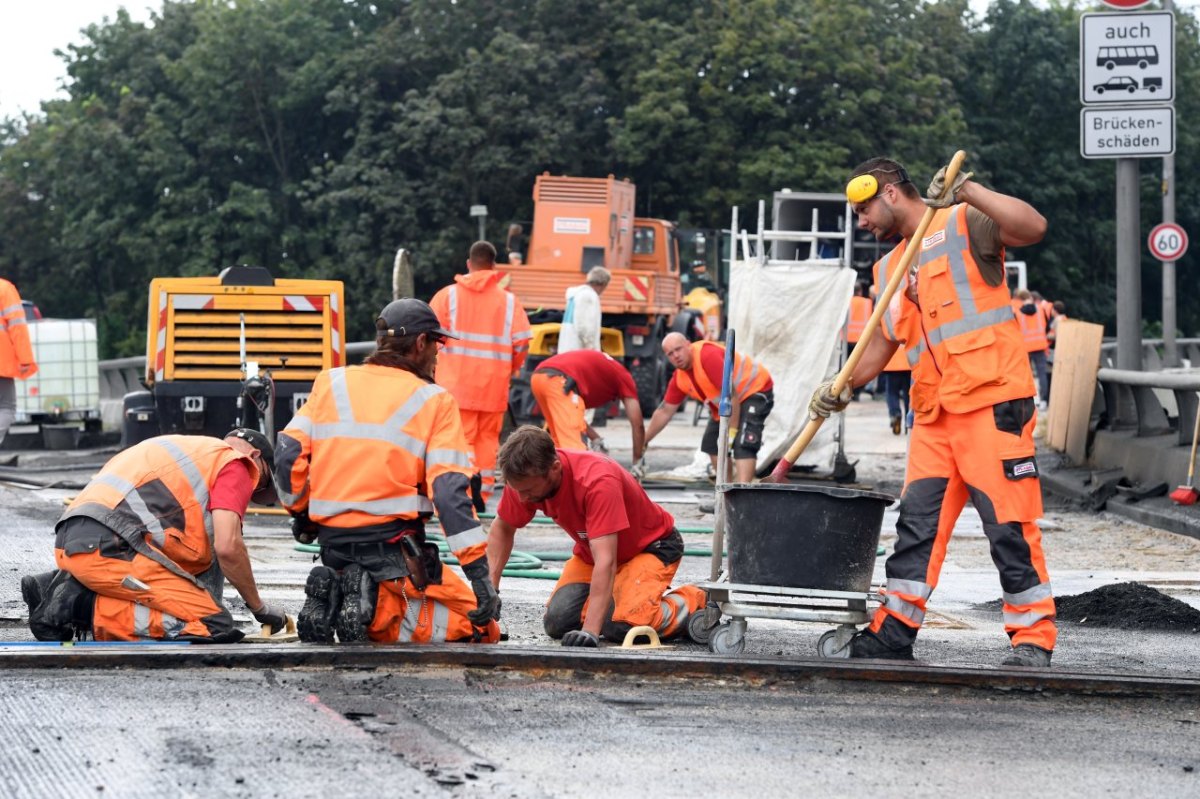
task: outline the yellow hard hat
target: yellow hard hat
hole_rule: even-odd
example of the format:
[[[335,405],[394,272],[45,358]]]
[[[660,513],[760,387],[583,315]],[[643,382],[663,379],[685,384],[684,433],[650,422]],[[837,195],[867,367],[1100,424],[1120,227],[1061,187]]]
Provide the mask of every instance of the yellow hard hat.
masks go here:
[[[849,202],[853,204],[863,203],[875,197],[880,189],[878,181],[874,175],[868,173],[853,177],[846,186],[845,193]]]

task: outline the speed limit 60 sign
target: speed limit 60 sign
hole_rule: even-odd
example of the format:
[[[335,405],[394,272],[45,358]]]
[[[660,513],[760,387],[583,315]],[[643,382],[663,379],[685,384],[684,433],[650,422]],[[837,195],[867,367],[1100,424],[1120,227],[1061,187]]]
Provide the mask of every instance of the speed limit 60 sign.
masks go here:
[[[1151,253],[1157,260],[1170,262],[1178,260],[1186,253],[1188,246],[1188,236],[1181,226],[1173,223],[1162,223],[1153,228],[1148,239],[1148,245]]]

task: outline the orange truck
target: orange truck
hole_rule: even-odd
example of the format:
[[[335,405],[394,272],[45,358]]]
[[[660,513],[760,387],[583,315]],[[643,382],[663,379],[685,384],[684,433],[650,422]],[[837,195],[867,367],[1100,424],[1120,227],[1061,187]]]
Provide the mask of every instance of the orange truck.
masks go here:
[[[626,179],[553,176],[547,173],[538,177],[533,190],[534,216],[528,251],[523,263],[497,265],[506,276],[502,284],[512,291],[526,309],[533,327],[530,353],[521,376],[513,381],[512,406],[516,416],[530,417],[533,403],[528,391],[528,375],[542,359],[555,353],[568,288],[583,283],[588,270],[601,265],[610,271],[613,279],[600,299],[603,318],[602,349],[625,364],[636,381],[643,412],[651,412],[664,395],[668,368],[660,347],[663,337],[674,328],[693,338],[704,336],[700,312],[682,307],[679,248],[671,221],[634,217],[636,187]]]

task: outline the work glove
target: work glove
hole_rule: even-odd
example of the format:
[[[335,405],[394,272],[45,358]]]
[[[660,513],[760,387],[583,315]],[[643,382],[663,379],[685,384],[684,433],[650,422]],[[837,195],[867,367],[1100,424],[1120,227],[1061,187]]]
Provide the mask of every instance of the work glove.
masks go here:
[[[588,445],[588,449],[593,452],[597,452],[608,455],[609,451],[603,437],[597,437],[597,438],[589,440]]]
[[[595,648],[599,646],[599,640],[597,636],[585,630],[580,629],[568,632],[562,637],[561,644],[566,647],[586,647]]]
[[[645,458],[643,457],[633,464],[630,470],[633,477],[640,483],[645,479],[646,473],[646,469]]]
[[[833,396],[832,391],[835,380],[830,379],[818,385],[813,394],[808,407],[810,418],[814,420],[821,418],[827,418],[833,413],[843,411],[851,401],[852,391],[849,380],[838,397]]]
[[[265,602],[258,610],[251,609],[251,612],[256,621],[264,625],[270,625],[272,635],[284,630],[287,623],[286,613],[281,609]]]
[[[291,527],[293,536],[296,541],[302,544],[311,544],[317,539],[319,530],[318,525],[311,520],[307,513],[302,513],[292,517]]]
[[[946,167],[942,166],[931,182],[926,192],[926,197],[923,201],[929,208],[945,208],[957,202],[956,198],[964,183],[973,176],[973,172],[959,172],[956,177],[951,190],[945,197],[942,196],[944,188]]]
[[[467,616],[473,625],[480,627],[486,626],[490,620],[499,620],[501,609],[501,600],[496,589],[488,578],[471,579],[471,585],[478,606],[473,610],[468,612]]]

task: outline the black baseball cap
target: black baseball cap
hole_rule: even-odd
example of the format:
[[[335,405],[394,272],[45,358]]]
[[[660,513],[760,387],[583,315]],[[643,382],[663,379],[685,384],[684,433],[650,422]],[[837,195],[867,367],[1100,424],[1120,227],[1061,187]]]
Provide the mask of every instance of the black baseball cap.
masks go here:
[[[430,306],[423,301],[413,298],[404,298],[390,302],[381,312],[377,320],[383,322],[387,329],[379,330],[379,336],[403,336],[431,332],[446,338],[458,339],[459,337],[441,327],[439,320]]]
[[[274,483],[273,471],[274,467],[274,447],[267,437],[260,431],[248,428],[234,428],[225,437],[236,437],[244,440],[259,451],[267,472],[267,481],[265,485],[254,492],[251,499],[256,503],[262,505],[275,505],[278,501],[278,496]]]

